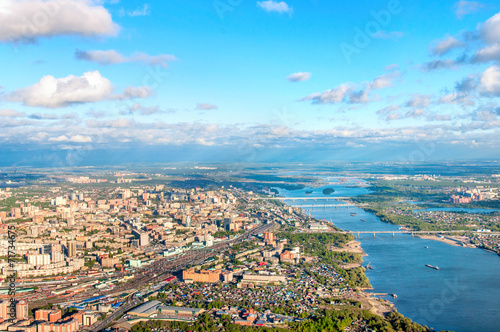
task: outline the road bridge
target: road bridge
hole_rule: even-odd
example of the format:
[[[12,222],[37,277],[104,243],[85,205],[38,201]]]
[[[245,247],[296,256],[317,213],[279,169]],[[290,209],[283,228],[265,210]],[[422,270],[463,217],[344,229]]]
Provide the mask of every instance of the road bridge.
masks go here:
[[[276,200],[283,201],[285,200],[290,201],[304,200],[302,201],[313,200],[315,201],[320,200],[327,200],[325,201],[333,200],[331,201],[340,200],[347,200],[353,198],[351,197],[340,197],[335,196],[323,197],[314,197],[307,196],[303,197],[271,197],[263,198],[261,199],[268,200]]]
[[[420,234],[450,234],[465,233],[469,233],[485,235],[500,235],[500,232],[485,232],[481,231],[461,230],[436,231],[419,231],[403,230],[398,231],[350,231],[338,232],[345,234],[352,234],[357,235],[357,239],[362,234],[373,234],[374,238],[378,234],[392,234],[394,238],[395,234],[409,234],[413,236]]]
[[[305,205],[292,205],[293,207],[308,208],[313,208],[311,209],[318,208],[329,208],[348,207],[346,208],[361,206],[365,206],[369,205],[364,203],[355,205],[353,204],[349,204],[345,203],[347,204],[325,204]]]

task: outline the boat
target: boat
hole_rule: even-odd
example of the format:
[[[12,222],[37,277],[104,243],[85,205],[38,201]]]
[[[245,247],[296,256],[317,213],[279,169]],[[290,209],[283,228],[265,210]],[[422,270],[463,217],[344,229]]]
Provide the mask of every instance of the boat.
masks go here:
[[[437,270],[439,270],[439,267],[430,265],[428,264],[427,264],[424,266]]]
[[[361,221],[366,222],[366,220],[362,219],[360,219]]]
[[[429,247],[427,246],[424,247],[427,249],[429,249]]]
[[[397,294],[392,294],[390,295],[394,298],[397,298]]]
[[[350,213],[351,216],[356,216],[356,213]]]

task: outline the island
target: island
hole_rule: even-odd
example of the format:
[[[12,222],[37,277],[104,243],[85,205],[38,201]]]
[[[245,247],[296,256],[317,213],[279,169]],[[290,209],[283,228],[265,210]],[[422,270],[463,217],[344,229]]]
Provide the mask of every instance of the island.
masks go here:
[[[324,188],[326,189],[322,189],[324,190],[322,191],[324,195],[329,195],[335,192],[336,191],[332,188]]]

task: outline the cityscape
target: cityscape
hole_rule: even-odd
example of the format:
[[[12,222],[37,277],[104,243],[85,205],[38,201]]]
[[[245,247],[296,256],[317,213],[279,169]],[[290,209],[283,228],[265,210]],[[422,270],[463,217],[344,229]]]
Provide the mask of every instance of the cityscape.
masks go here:
[[[497,332],[500,325],[500,73],[500,4],[494,1],[357,0],[349,2],[318,0],[188,0],[0,0],[0,174],[0,331],[25,332],[341,332]]]

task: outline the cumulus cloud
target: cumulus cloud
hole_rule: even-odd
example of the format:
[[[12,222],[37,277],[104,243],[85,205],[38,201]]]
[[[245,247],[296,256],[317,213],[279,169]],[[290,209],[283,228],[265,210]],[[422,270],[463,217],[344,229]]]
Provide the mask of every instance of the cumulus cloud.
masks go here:
[[[406,102],[405,106],[407,107],[418,108],[425,108],[429,106],[431,102],[430,96],[428,95],[415,94]]]
[[[390,121],[400,119],[401,115],[396,112],[400,110],[400,108],[398,105],[391,105],[377,111],[377,114],[386,121]]]
[[[494,65],[485,70],[481,76],[480,81],[480,91],[482,94],[494,97],[500,97],[500,66]]]
[[[198,103],[196,107],[197,110],[214,110],[219,108],[215,105],[207,103]]]
[[[105,51],[101,50],[87,51],[76,50],[75,54],[75,58],[82,60],[90,61],[99,63],[105,65],[122,63],[127,62],[128,59],[114,50],[109,50]]]
[[[306,81],[310,79],[311,77],[311,73],[307,72],[296,72],[298,73],[294,73],[286,77],[287,80],[291,82],[297,82]]]
[[[453,60],[449,59],[445,59],[447,60],[437,60],[431,61],[422,65],[421,68],[424,71],[431,71],[443,69],[451,69],[456,67],[457,66],[457,62]]]
[[[56,114],[40,114],[36,113],[38,114],[31,114],[27,117],[34,120],[55,120],[59,119],[59,116]]]
[[[460,19],[462,19],[465,15],[479,11],[480,9],[484,7],[484,5],[476,1],[458,1],[454,6],[456,16]]]
[[[113,95],[113,86],[111,82],[97,71],[83,73],[83,76],[77,76],[71,75],[64,78],[56,78],[50,75],[45,76],[37,83],[29,87],[15,91],[8,95],[8,99],[12,101],[20,102],[27,106],[53,108],[61,108],[73,104],[95,102],[111,99],[123,99],[144,98],[151,95],[152,91],[146,87],[128,87],[121,94]]]
[[[92,142],[92,138],[88,136],[80,135],[75,135],[71,136],[61,135],[62,136],[48,138],[48,141],[53,142],[64,142],[83,143],[88,143]]]
[[[464,43],[451,36],[449,36],[439,41],[432,47],[431,52],[434,55],[439,55],[439,56],[443,55],[456,48],[463,47]]]
[[[23,113],[10,109],[0,109],[0,117],[16,118],[17,117],[25,117],[25,113]]]
[[[52,37],[66,35],[75,35],[87,37],[106,36],[116,36],[119,31],[119,26],[113,22],[111,15],[106,9],[95,1],[89,0],[2,0],[2,9],[0,12],[0,42],[29,42],[42,37]]]
[[[418,108],[406,111],[407,112],[401,112],[402,110],[399,105],[392,105],[376,111],[380,118],[388,122],[396,120],[399,120],[411,118],[421,118],[427,115],[426,111]]]
[[[272,12],[285,13],[292,14],[293,12],[293,8],[289,6],[286,2],[282,1],[275,1],[269,0],[267,1],[261,1],[257,2],[257,6],[261,8],[267,12]]]
[[[500,13],[498,13],[492,17],[485,22],[481,27],[480,29],[480,33],[482,38],[486,43],[491,44],[500,43]]]
[[[301,99],[303,101],[310,101],[314,104],[336,103],[340,103],[346,100],[349,95],[354,89],[354,83],[344,83],[334,88],[327,90],[321,93],[313,93],[308,96]]]
[[[351,82],[342,83],[342,84],[332,89],[319,93],[314,93],[299,100],[302,101],[310,101],[314,104],[322,104],[329,103],[333,104],[345,102],[353,104],[362,103],[367,103],[371,101],[369,96],[372,91],[389,87],[393,85],[393,81],[400,75],[399,72],[392,72],[387,74],[381,75],[371,81],[360,84],[355,84]]]
[[[473,56],[471,60],[472,63],[482,63],[494,61],[499,61],[500,63],[500,44],[492,44],[494,45],[489,45],[477,51]]]
[[[167,54],[153,56],[143,53],[137,52],[128,57],[121,54],[114,50],[100,50],[86,51],[76,50],[75,54],[75,58],[82,60],[93,62],[96,62],[103,65],[107,65],[125,63],[135,62],[153,66],[160,65],[165,68],[167,67],[167,62],[176,60],[175,56]]]

